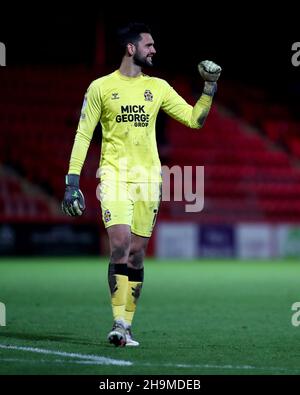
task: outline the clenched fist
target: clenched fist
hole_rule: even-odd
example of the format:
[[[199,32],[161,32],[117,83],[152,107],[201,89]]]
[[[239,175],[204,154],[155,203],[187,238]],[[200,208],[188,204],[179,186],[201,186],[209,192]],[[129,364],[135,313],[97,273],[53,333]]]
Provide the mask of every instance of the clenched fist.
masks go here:
[[[201,61],[198,65],[198,70],[201,76],[204,80],[204,81],[211,82],[217,82],[220,76],[222,69],[220,66],[213,62],[208,60],[203,60],[205,61]]]

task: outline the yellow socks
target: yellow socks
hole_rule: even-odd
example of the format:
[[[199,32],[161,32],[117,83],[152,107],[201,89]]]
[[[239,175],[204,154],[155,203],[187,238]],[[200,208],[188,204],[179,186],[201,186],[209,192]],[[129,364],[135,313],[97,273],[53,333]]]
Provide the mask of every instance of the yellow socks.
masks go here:
[[[132,322],[136,308],[138,300],[139,299],[143,283],[144,273],[144,269],[136,269],[128,268],[128,283],[127,296],[125,308],[125,320],[126,324],[130,326]]]
[[[138,300],[139,299],[143,283],[144,273],[144,269],[137,269],[127,268],[127,264],[119,263],[115,264],[109,263],[108,278],[111,296],[111,302],[114,321],[119,320],[125,321],[126,324],[130,326],[132,322],[136,308]]]
[[[123,263],[114,264],[110,263],[108,273],[108,279],[110,290],[111,296],[111,300],[113,316],[114,320],[124,320],[125,316],[125,308],[127,295],[128,285],[127,264]]]

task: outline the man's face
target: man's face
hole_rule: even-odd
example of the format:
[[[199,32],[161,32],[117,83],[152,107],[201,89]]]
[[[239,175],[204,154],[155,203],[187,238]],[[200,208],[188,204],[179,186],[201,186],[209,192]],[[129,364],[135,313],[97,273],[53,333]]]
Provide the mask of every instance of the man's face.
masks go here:
[[[153,55],[157,52],[156,51],[154,47],[154,42],[152,36],[148,33],[142,33],[141,35],[142,39],[138,42],[136,46],[135,45],[136,50],[135,54],[133,56],[133,60],[136,65],[143,67],[147,66],[149,67],[153,66],[152,59]]]

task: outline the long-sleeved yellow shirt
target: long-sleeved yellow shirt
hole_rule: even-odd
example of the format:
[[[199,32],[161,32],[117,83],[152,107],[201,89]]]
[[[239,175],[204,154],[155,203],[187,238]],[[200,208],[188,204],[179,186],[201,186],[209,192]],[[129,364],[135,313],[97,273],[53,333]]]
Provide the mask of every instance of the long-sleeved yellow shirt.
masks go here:
[[[128,77],[121,74],[118,69],[112,73],[95,80],[90,85],[85,96],[80,119],[70,159],[69,174],[80,174],[96,126],[99,121],[102,127],[102,142],[100,164],[100,178],[115,179],[131,182],[156,182],[161,180],[161,166],[157,148],[155,125],[157,116],[160,108],[175,119],[191,128],[200,128],[210,109],[212,102],[212,97],[203,93],[193,108],[163,79],[148,76],[143,74],[137,77]]]

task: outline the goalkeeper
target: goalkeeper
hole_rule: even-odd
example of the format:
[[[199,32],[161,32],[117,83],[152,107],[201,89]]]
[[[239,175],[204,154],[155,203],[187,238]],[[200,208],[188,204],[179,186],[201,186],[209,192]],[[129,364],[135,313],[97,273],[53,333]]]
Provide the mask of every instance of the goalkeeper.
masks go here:
[[[107,337],[108,341],[116,346],[138,346],[139,342],[133,338],[131,328],[138,300],[142,289],[144,277],[144,259],[147,247],[156,219],[161,197],[161,165],[157,149],[155,125],[157,116],[160,109],[188,127],[198,129],[202,127],[208,115],[221,71],[220,67],[211,61],[203,61],[199,63],[198,70],[204,81],[203,93],[193,108],[164,80],[146,75],[142,73],[143,67],[151,67],[156,52],[151,32],[145,24],[133,23],[118,32],[123,56],[119,69],[92,82],[88,88],[85,96],[80,119],[71,155],[68,173],[66,177],[66,187],[62,208],[67,215],[78,216],[82,214],[85,208],[84,197],[80,189],[79,181],[81,172],[96,125],[100,121],[102,128],[102,142],[100,164],[100,197],[103,223],[107,230],[110,247],[110,260],[108,268],[108,281],[110,292],[113,317],[113,326]]]

